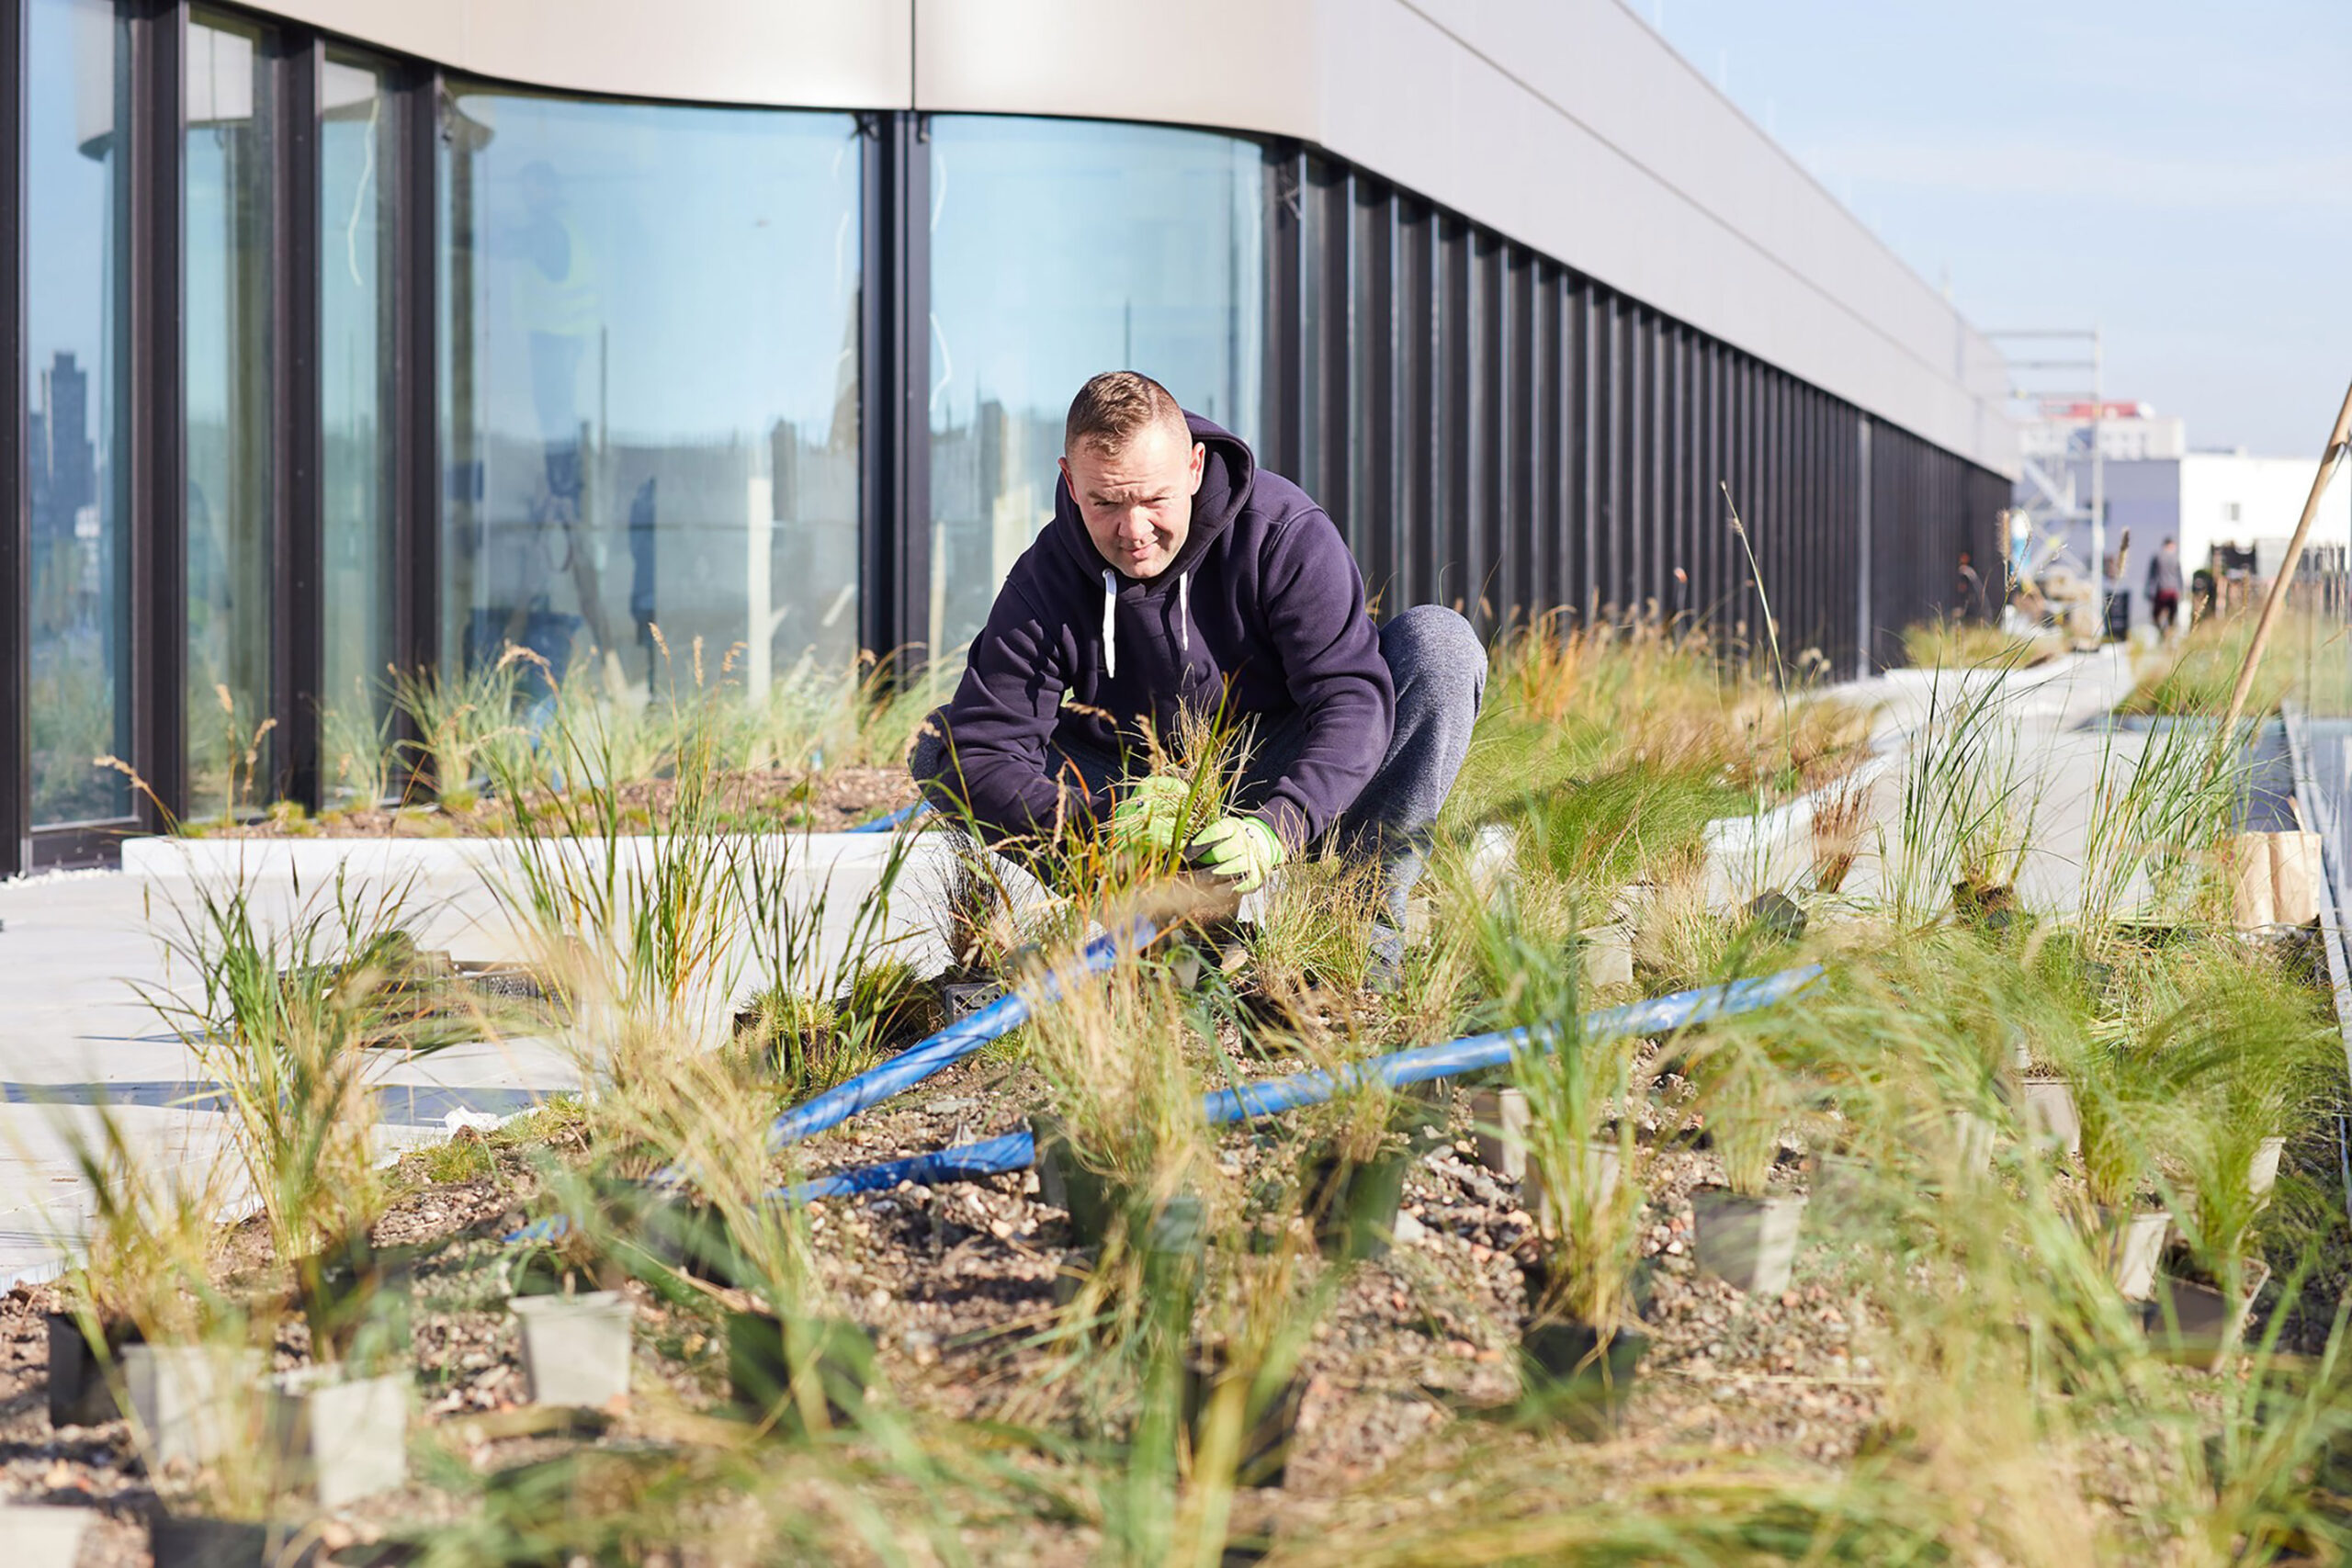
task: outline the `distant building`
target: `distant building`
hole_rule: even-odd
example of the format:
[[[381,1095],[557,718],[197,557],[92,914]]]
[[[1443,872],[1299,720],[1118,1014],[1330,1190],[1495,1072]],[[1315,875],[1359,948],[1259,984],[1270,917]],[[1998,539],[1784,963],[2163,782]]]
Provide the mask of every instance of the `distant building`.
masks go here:
[[[2311,458],[2254,456],[2242,449],[2187,450],[2134,459],[2108,458],[2102,473],[2108,552],[2125,551],[2116,581],[2131,597],[2131,620],[2135,626],[2149,620],[2144,586],[2149,559],[2167,537],[2177,540],[2186,575],[2208,565],[2217,547],[2254,552],[2257,580],[2275,574],[2314,476]],[[2352,487],[2333,486],[2313,525],[2315,540],[2342,541],[2352,534]],[[2088,562],[2090,528],[2086,519],[2067,526],[2064,554],[2079,567]],[[2065,459],[2064,472],[2079,497],[2088,500],[2091,468],[2086,453]],[[2143,423],[2180,426],[2177,420]]]
[[[88,377],[71,353],[58,352],[51,365],[40,371],[40,407],[28,418],[30,527],[35,543],[74,538],[77,513],[96,501],[96,460],[88,417]]]
[[[2042,404],[2040,420],[2022,424],[2018,436],[2019,456],[2039,460],[2088,456],[2095,429],[2099,448],[2108,462],[2178,458],[2187,451],[2185,423],[2179,416],[2160,417],[2151,406],[2143,402],[2108,401],[2095,408],[2089,402],[2049,402]]]

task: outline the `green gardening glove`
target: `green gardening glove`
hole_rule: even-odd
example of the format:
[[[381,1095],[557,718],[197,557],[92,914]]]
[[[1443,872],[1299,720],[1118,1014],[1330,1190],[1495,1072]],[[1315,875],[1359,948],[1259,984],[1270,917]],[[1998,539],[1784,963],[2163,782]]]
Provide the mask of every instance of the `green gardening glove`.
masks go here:
[[[1114,848],[1128,854],[1167,855],[1173,848],[1176,830],[1191,792],[1184,780],[1170,775],[1148,776],[1130,787],[1110,815],[1110,838]]]
[[[1272,872],[1284,862],[1285,851],[1279,836],[1270,825],[1255,817],[1226,816],[1214,822],[1188,843],[1185,862],[1191,867],[1229,883],[1236,893],[1248,894],[1261,888]]]

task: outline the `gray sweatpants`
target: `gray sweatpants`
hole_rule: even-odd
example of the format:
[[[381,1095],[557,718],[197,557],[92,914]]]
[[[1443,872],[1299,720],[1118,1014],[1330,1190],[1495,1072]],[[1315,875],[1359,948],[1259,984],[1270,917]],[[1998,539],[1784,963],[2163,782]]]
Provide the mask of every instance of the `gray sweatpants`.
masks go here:
[[[1432,829],[1466,755],[1488,668],[1485,649],[1464,616],[1443,606],[1421,605],[1401,612],[1380,626],[1380,650],[1390,670],[1396,697],[1394,730],[1385,759],[1354,801],[1329,829],[1326,839],[1346,857],[1379,863],[1390,929],[1380,937],[1391,945],[1403,927],[1406,900],[1420,872]],[[1245,811],[1261,803],[1295,758],[1306,737],[1304,715],[1292,714],[1258,730],[1235,793],[1235,805]],[[1085,742],[1065,728],[1048,743],[1048,773],[1077,778],[1094,787],[1123,777],[1125,760]],[[944,780],[949,773],[939,724],[927,725],[908,761],[917,784]]]

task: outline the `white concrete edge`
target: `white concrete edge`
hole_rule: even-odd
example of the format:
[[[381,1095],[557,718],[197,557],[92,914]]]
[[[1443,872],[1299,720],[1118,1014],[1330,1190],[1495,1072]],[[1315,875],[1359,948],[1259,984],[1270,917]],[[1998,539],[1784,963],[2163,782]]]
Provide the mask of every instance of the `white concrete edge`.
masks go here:
[[[1706,826],[1705,847],[1711,855],[1747,854],[1760,845],[1779,844],[1783,838],[1810,829],[1816,805],[1838,790],[1871,785],[1893,769],[1892,758],[1874,754],[1835,780],[1762,813],[1713,819]]]
[[[121,844],[121,872],[148,881],[300,879],[322,886],[339,871],[368,876],[432,878],[511,874],[523,863],[522,841],[509,838],[418,838],[203,839],[156,836],[127,839]],[[888,857],[892,834],[833,832],[759,836],[758,843],[785,850],[795,873],[848,865],[878,865]],[[622,858],[640,864],[654,854],[657,840],[645,835],[610,840]],[[604,840],[560,840],[566,855],[600,852]]]

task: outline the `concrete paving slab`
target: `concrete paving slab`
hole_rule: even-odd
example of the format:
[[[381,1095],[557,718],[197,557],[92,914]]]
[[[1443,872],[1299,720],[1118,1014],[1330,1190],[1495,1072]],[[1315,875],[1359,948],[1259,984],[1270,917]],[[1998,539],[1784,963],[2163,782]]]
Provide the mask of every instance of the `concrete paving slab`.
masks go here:
[[[124,871],[47,874],[0,884],[0,1284],[54,1272],[88,1223],[88,1196],[74,1175],[73,1139],[90,1136],[104,1106],[161,1169],[194,1168],[223,1156],[227,1130],[209,1078],[156,1004],[186,990],[198,977],[184,951],[205,889],[244,888],[261,925],[276,930],[331,894],[339,869],[359,888],[403,887],[418,943],[473,961],[522,958],[530,946],[493,885],[515,866],[514,848],[478,840],[132,840],[125,844]],[[470,1043],[424,1055],[386,1052],[375,1069],[386,1152],[447,1134],[451,1116],[504,1115],[584,1086],[590,1072],[559,1040],[521,1036]],[[877,884],[890,850],[883,835],[817,834],[792,838],[791,884],[800,900],[828,890],[820,953],[837,964],[856,903]],[[884,922],[917,959],[936,961],[946,840],[933,834],[917,846]],[[644,864],[649,840],[621,842],[627,863]],[[736,976],[741,987],[757,972],[746,945]]]

